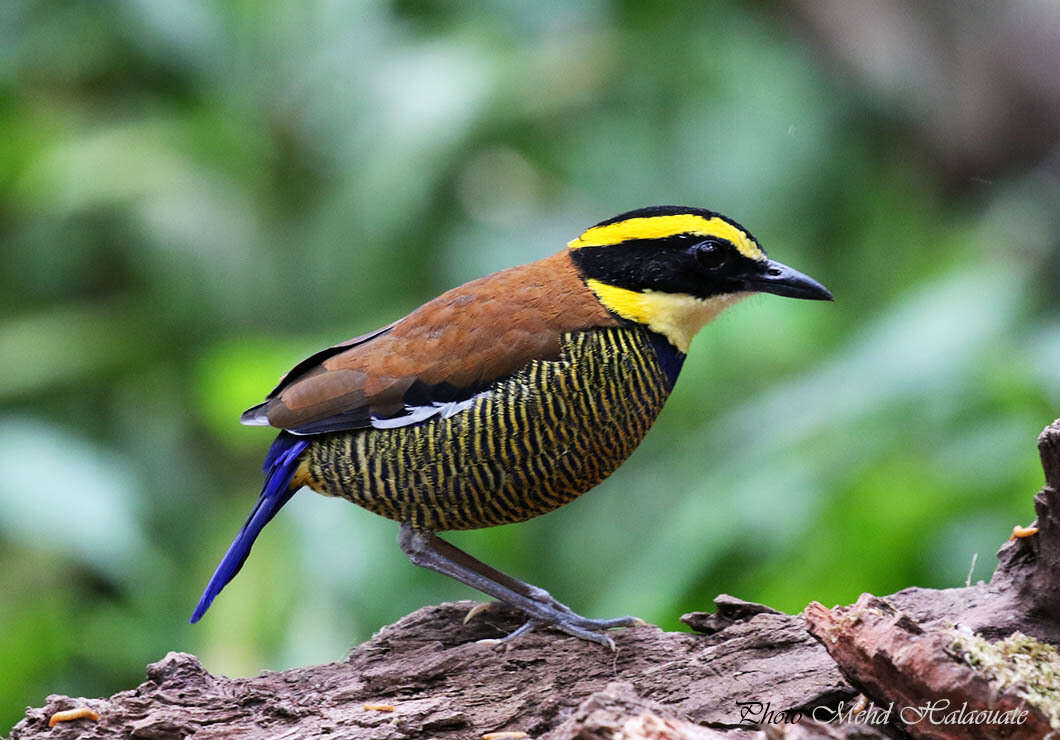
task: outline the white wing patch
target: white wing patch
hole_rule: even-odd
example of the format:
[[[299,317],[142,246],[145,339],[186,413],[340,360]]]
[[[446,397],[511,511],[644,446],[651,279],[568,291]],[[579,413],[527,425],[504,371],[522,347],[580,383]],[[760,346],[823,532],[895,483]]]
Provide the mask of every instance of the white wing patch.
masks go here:
[[[371,424],[373,428],[382,429],[389,429],[421,423],[435,416],[439,416],[443,419],[448,418],[470,407],[478,396],[483,394],[478,394],[470,398],[462,401],[446,402],[435,402],[428,405],[414,406],[406,406],[403,414],[396,417],[387,418],[371,417]]]

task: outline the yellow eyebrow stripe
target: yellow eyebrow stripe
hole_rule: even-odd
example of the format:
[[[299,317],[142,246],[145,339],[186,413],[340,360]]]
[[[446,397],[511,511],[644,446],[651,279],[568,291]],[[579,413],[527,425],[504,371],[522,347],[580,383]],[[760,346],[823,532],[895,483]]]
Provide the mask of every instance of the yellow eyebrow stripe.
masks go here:
[[[684,233],[689,233],[705,237],[714,236],[728,240],[746,257],[756,260],[765,260],[765,255],[754,241],[745,232],[719,217],[706,218],[696,214],[675,214],[668,215],[632,218],[610,224],[590,228],[579,237],[567,243],[570,250],[593,246],[609,246],[636,239],[658,239]]]

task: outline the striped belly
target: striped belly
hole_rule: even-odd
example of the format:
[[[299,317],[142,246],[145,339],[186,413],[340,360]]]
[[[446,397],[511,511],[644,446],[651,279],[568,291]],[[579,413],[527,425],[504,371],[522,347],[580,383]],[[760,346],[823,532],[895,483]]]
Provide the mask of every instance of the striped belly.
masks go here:
[[[308,485],[321,493],[346,498],[382,516],[430,530],[470,529],[526,520],[562,506],[602,481],[631,454],[654,422],[673,384],[660,364],[649,333],[638,326],[576,332],[566,336],[559,360],[537,362],[475,397],[470,407],[448,418],[434,417],[418,425],[386,429],[366,429],[320,436],[307,448]]]

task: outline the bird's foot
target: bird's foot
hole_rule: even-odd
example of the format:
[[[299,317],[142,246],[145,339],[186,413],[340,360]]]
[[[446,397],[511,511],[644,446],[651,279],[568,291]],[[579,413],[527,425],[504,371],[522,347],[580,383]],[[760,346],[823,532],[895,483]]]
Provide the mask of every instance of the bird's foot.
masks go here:
[[[613,651],[617,650],[614,641],[603,632],[610,629],[617,628],[643,626],[649,624],[644,620],[631,616],[608,619],[591,619],[572,613],[571,618],[558,620],[548,625],[574,636],[592,641],[610,648]]]
[[[613,651],[617,649],[614,642],[609,636],[566,622],[556,622],[544,625],[534,620],[529,620],[518,628],[503,638],[490,638],[478,640],[477,644],[493,647],[507,644],[519,637],[528,633],[541,626],[549,626],[576,637],[597,643],[609,648]]]
[[[610,619],[590,619],[574,614],[575,619],[569,621],[579,626],[594,630],[602,630],[626,627],[646,626],[649,623],[637,617],[627,616]]]
[[[551,615],[550,620],[531,619],[503,638],[491,638],[479,640],[478,644],[493,646],[503,645],[540,627],[550,627],[576,637],[597,643],[616,651],[615,641],[602,632],[614,628],[643,626],[648,623],[639,618],[629,616],[610,619],[589,619],[579,615],[566,608],[565,613]],[[476,615],[488,609],[494,602],[475,605],[464,619],[465,624]]]
[[[537,605],[542,608],[549,617],[546,623],[564,629],[558,625],[571,625],[593,631],[598,631],[624,627],[643,626],[647,624],[644,620],[631,616],[627,616],[610,619],[592,619],[581,616],[575,612],[568,606],[554,598],[547,590],[527,584],[528,588],[527,596]]]
[[[550,595],[547,591],[507,575],[485,564],[437,537],[434,533],[420,530],[405,522],[398,537],[400,545],[413,564],[444,574],[495,598],[525,614],[529,620],[509,636],[493,643],[500,644],[525,634],[539,626],[549,626],[576,637],[594,642],[615,649],[614,640],[600,632],[614,628],[644,625],[643,621],[634,617],[599,620],[582,617]],[[465,624],[490,605],[475,605],[464,618]]]
[[[612,638],[600,631],[580,626],[569,621],[559,621],[549,625],[556,629],[578,638],[594,642],[609,648],[613,653],[617,650],[616,646]],[[599,620],[602,621],[615,621],[613,620]]]
[[[503,638],[489,638],[477,640],[477,644],[489,646],[493,647],[506,644],[518,637],[528,633],[538,626],[538,623],[533,620],[529,620],[518,628]],[[481,611],[476,608],[471,611]]]

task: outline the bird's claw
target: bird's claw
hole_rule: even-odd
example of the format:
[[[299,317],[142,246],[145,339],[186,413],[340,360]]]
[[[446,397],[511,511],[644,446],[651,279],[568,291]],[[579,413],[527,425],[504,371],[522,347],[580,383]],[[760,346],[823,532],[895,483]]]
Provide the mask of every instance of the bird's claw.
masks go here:
[[[494,602],[482,602],[477,604],[469,610],[463,620],[463,624],[468,624],[470,620],[479,614],[491,608]]]
[[[529,620],[509,634],[501,638],[486,638],[477,640],[476,644],[491,647],[495,647],[507,644],[517,638],[528,633],[541,626],[551,627],[572,636],[594,642],[608,648],[613,652],[617,651],[617,647],[613,639],[601,631],[616,627],[642,626],[648,624],[643,620],[631,616],[612,620],[589,620],[582,617],[579,622],[591,623],[586,627],[577,622],[561,620],[544,624],[536,620]],[[488,603],[475,607],[465,619],[465,624],[470,617],[488,607]]]

